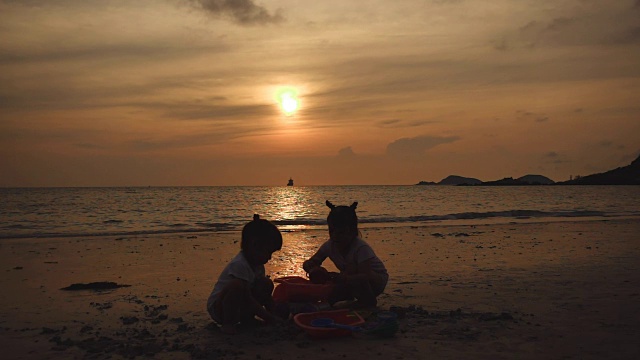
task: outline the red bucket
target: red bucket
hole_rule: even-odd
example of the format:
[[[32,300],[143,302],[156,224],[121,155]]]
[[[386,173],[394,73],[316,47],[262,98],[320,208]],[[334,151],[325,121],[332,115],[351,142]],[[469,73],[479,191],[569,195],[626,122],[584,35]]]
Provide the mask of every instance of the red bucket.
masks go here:
[[[274,282],[277,283],[273,293],[273,298],[275,302],[322,302],[327,300],[333,288],[333,284],[314,284],[308,279],[298,276],[288,276],[274,279]]]

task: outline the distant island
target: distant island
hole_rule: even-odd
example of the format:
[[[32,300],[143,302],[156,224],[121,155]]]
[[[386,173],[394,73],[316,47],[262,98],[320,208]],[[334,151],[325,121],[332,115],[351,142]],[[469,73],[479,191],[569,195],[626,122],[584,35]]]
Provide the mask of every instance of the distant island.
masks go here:
[[[555,183],[561,185],[640,185],[640,156],[626,166],[617,168],[603,173],[599,173],[581,177],[579,177],[566,181]]]
[[[455,175],[451,175],[438,182],[433,182],[421,181],[415,185],[439,185],[462,186],[520,186],[543,185],[640,185],[640,156],[626,166],[617,168],[603,173],[599,173],[586,176],[580,176],[566,181],[556,182],[545,176],[529,174],[515,179],[511,177],[505,178],[498,180],[485,182],[475,178],[465,177]]]

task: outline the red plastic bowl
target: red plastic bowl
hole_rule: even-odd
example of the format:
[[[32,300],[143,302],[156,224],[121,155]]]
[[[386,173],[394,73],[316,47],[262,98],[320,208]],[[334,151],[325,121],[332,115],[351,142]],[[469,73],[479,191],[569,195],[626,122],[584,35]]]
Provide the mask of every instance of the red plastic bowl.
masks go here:
[[[333,319],[335,323],[353,326],[360,326],[366,322],[356,311],[345,309],[341,310],[323,311],[308,313],[300,313],[295,315],[293,319],[296,325],[303,329],[309,336],[317,339],[350,336],[353,332],[350,330],[337,328],[315,327],[310,324],[314,319],[323,318],[328,318]]]
[[[333,284],[314,284],[305,278],[297,276],[288,276],[274,279],[274,282],[278,284],[275,288],[273,294],[273,298],[275,302],[311,302],[326,301],[328,298],[333,288]]]

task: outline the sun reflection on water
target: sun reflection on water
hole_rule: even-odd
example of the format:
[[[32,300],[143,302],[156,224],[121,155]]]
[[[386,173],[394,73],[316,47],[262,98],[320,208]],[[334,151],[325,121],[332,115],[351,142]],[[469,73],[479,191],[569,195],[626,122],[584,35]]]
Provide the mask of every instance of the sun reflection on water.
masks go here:
[[[283,232],[283,248],[278,252],[274,253],[272,259],[266,266],[269,273],[275,278],[285,276],[306,276],[301,264],[313,255],[323,242],[327,240],[327,231],[325,226],[319,227],[312,227],[300,225],[278,225],[279,229]],[[270,212],[272,220],[279,222],[293,221],[314,216],[314,211],[309,204],[315,203],[311,195],[305,188],[277,187],[271,189],[268,198]],[[331,270],[330,261],[325,261]]]
[[[270,189],[268,196],[269,208],[272,215],[272,220],[281,221],[304,219],[304,218],[309,217],[313,214],[312,208],[308,205],[312,203],[309,195],[309,191],[304,188],[282,187],[277,187]]]
[[[326,240],[320,230],[315,230],[310,232],[304,231],[283,232],[283,246],[281,250],[273,254],[271,261],[265,265],[267,272],[274,278],[286,276],[299,276],[306,277],[306,274],[302,267],[302,263],[313,255],[322,243]],[[331,261],[324,261],[326,263]]]

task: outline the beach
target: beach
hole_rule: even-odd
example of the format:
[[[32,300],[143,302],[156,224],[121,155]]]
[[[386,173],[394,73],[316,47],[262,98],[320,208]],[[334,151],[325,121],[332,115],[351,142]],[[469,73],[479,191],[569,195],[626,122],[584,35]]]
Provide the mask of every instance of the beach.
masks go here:
[[[6,239],[0,241],[1,286],[0,303],[0,345],[7,359],[131,358],[186,359],[192,358],[237,359],[332,358],[431,359],[635,359],[640,356],[640,239],[640,222],[636,219],[596,220],[564,219],[554,221],[472,225],[414,224],[410,226],[374,226],[362,229],[362,235],[384,262],[391,276],[388,286],[379,299],[379,310],[394,310],[399,316],[400,330],[390,339],[355,336],[321,340],[311,338],[290,321],[282,326],[245,328],[238,335],[225,335],[212,323],[205,309],[206,300],[220,271],[239,250],[238,231],[187,234],[154,234],[126,236],[93,236],[54,238]],[[326,229],[283,231],[284,245],[267,266],[267,273],[273,278],[291,275],[305,276],[300,265],[327,237]],[[73,284],[110,281],[125,286],[105,291],[83,290],[60,290]]]

